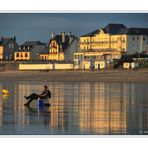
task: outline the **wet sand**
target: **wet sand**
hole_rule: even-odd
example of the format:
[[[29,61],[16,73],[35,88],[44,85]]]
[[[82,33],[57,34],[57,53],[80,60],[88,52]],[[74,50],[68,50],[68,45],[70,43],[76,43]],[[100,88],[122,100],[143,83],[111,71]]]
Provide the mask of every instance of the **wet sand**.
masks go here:
[[[90,72],[91,71],[51,71],[47,72],[33,71],[12,71],[0,72],[0,81],[21,81],[19,80],[26,81],[58,81],[63,82],[61,81],[68,82],[77,82],[75,81],[82,82],[87,82],[91,81],[93,82],[97,81],[104,82],[108,81],[117,82],[148,82],[148,69],[140,69],[138,70],[106,70]]]

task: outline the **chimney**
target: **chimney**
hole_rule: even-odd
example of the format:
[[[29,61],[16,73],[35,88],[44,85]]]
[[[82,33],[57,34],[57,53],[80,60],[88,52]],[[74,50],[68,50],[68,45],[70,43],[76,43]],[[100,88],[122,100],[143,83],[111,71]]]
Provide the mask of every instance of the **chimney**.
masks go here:
[[[52,32],[52,39],[55,35],[55,32]]]
[[[62,43],[66,42],[65,41],[65,32],[62,32]]]
[[[70,36],[73,34],[70,32],[67,34]]]
[[[70,31],[68,34],[69,39],[69,43],[73,42],[72,41],[72,35],[71,37],[72,33]]]
[[[15,43],[16,41],[16,37],[15,35],[13,40],[14,40]]]
[[[1,36],[1,41],[3,41],[3,36]]]

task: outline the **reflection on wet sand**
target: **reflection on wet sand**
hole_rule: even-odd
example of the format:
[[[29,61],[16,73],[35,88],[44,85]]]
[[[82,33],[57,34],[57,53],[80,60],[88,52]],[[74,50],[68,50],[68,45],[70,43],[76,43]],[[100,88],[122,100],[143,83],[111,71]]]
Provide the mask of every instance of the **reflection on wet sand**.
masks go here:
[[[125,100],[120,96],[115,96],[113,95],[114,91],[113,88],[104,85],[104,83],[96,84],[91,83],[93,84],[89,85],[85,84],[82,88],[83,96],[81,100],[80,111],[80,128],[82,132],[88,134],[86,133],[103,134],[125,134],[126,132],[126,100]],[[121,91],[118,93],[122,95]],[[91,94],[92,90],[93,91],[95,92]]]
[[[0,98],[0,134],[100,134],[148,134],[148,101],[147,96],[148,88],[148,84],[144,83],[115,83],[107,82],[109,83],[97,82],[48,82],[47,84],[49,88],[53,94],[53,96],[50,100],[51,106],[47,107],[39,108],[36,101],[33,102],[30,107],[24,107],[25,100],[24,96],[29,94],[33,92],[39,93],[42,85],[45,83],[41,82],[21,82],[18,81],[13,83],[9,82],[0,82],[0,89],[6,88],[10,90],[15,93],[6,96],[1,94]]]

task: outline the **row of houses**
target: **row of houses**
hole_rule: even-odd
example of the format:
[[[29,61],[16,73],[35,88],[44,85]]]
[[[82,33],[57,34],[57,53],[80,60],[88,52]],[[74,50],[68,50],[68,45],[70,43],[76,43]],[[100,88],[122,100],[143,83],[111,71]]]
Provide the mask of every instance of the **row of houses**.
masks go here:
[[[73,62],[74,66],[79,69],[84,69],[92,67],[96,67],[101,68],[103,61],[107,65],[111,63],[115,60],[121,59],[122,55],[140,53],[147,53],[148,49],[148,28],[129,28],[122,24],[108,24],[107,26],[103,27],[84,35],[77,37],[71,33],[66,34],[65,32],[61,32],[60,34],[56,34],[53,32],[51,37],[48,43],[43,43],[39,41],[27,41],[21,45],[16,44],[16,37],[10,38],[1,37],[0,44],[0,60],[4,60],[25,61],[43,61],[64,62],[69,63]]]
[[[78,48],[78,44],[79,42],[78,38],[71,33],[65,34],[65,32],[62,32],[62,33],[55,35],[55,33],[52,33],[52,36],[48,43],[43,43],[39,41],[27,41],[21,45],[19,46],[17,42],[15,37],[13,38],[1,37],[0,42],[0,60],[5,60],[24,61],[35,61],[39,60],[52,61],[61,61],[72,62],[74,54]]]
[[[62,61],[66,61],[72,62],[73,60],[73,56],[75,51],[77,50],[78,38],[70,33],[66,34],[65,33],[65,32],[60,33],[62,34],[55,35],[55,33],[52,33],[52,36],[48,43],[46,44],[39,41],[28,41],[21,45],[18,50],[14,53],[14,59],[15,61],[20,60],[24,60],[28,61],[33,60],[33,61],[37,60]]]

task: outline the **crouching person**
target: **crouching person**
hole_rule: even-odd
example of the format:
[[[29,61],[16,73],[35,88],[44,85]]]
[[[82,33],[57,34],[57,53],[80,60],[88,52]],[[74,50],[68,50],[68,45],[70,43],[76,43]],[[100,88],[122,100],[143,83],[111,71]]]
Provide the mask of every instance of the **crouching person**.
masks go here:
[[[32,101],[35,100],[41,99],[45,100],[46,99],[50,99],[51,97],[51,92],[49,91],[47,86],[43,86],[43,90],[41,94],[32,93],[32,94],[28,96],[24,96],[26,100],[27,98],[28,102],[23,105],[28,106],[29,106]]]

